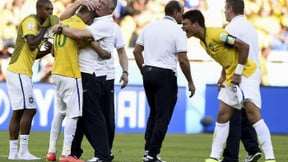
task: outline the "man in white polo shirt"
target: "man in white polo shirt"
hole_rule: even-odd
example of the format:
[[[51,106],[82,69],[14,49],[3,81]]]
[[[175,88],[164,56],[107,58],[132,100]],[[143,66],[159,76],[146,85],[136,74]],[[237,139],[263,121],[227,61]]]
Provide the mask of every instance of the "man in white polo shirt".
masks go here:
[[[110,162],[111,158],[107,132],[106,121],[103,110],[103,91],[106,80],[107,70],[107,64],[105,59],[110,58],[114,47],[114,36],[113,19],[112,14],[117,4],[117,0],[106,0],[104,1],[100,1],[100,5],[94,7],[97,17],[91,25],[85,29],[81,30],[65,27],[60,27],[63,33],[64,34],[75,39],[88,39],[92,38],[100,43],[100,47],[106,51],[110,52],[110,56],[101,57],[90,47],[79,50],[79,63],[83,85],[83,117],[78,120],[76,132],[72,143],[71,154],[74,156],[80,157],[82,153],[81,144],[84,133],[94,149],[94,157],[87,162],[97,162],[101,161]],[[75,5],[69,9],[77,8],[72,12],[74,13],[80,5],[76,5]]]
[[[160,153],[161,146],[167,131],[168,126],[173,113],[177,98],[178,89],[176,72],[177,66],[177,58],[179,62],[181,69],[187,80],[191,98],[194,95],[195,89],[190,70],[190,64],[187,56],[186,37],[184,32],[179,25],[182,21],[182,15],[184,11],[183,6],[179,1],[169,1],[165,7],[165,17],[159,21],[153,22],[145,27],[139,35],[133,54],[134,52],[135,59],[139,69],[143,76],[143,82],[146,95],[149,104],[150,110],[149,118],[148,119],[145,134],[145,153],[143,158],[144,162],[163,162],[157,155]],[[143,58],[143,52],[145,53]]]

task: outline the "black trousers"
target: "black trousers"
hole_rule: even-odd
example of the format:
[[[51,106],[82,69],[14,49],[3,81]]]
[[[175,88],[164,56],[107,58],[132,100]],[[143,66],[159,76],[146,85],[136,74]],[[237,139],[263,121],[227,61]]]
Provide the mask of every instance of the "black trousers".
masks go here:
[[[107,131],[106,122],[104,114],[103,101],[103,91],[106,79],[106,76],[96,77],[93,75],[85,73],[81,73],[82,78],[83,90],[83,116],[78,120],[75,135],[72,144],[71,150],[71,154],[75,156],[80,157],[83,152],[81,145],[84,134],[93,148],[95,152],[94,151],[94,156],[99,158],[105,161],[110,161],[110,152]]]
[[[224,160],[223,158],[222,162],[237,162],[239,161],[238,157],[239,153],[240,139],[249,155],[252,155],[258,152],[262,152],[258,146],[257,136],[256,132],[254,128],[250,123],[247,117],[245,109],[240,109],[242,110],[235,110],[230,120],[230,126],[229,135],[227,139],[226,147],[224,150],[223,154]]]
[[[144,149],[149,151],[149,156],[155,156],[160,153],[161,146],[167,131],[169,123],[171,119],[177,99],[178,88],[177,83],[177,79],[174,72],[171,70],[154,67],[148,66],[143,67],[143,83],[150,110],[145,133],[145,147]]]
[[[104,88],[104,92],[103,92],[105,97],[103,99],[104,110],[103,111],[106,121],[107,130],[108,136],[109,148],[112,152],[113,143],[115,134],[115,116],[114,99],[114,79],[110,79],[112,80],[106,80]]]

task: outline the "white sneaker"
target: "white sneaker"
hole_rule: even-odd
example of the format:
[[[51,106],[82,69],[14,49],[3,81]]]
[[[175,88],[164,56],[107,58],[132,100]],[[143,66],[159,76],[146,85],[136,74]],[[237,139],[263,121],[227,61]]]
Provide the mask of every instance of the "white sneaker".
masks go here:
[[[33,155],[28,152],[29,153],[19,154],[18,155],[18,160],[39,160],[42,158],[38,157],[37,157]]]
[[[19,153],[15,152],[17,153],[9,153],[8,159],[11,160],[18,160],[18,156],[16,155]]]
[[[102,160],[96,157],[95,157],[91,158],[92,159],[85,161],[88,162],[102,162]]]

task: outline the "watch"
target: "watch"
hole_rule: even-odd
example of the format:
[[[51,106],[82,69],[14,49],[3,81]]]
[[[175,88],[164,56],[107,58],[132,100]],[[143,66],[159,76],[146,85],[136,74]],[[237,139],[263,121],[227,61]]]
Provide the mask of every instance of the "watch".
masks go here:
[[[63,27],[61,26],[60,25],[57,29],[57,34],[62,34],[63,30]]]

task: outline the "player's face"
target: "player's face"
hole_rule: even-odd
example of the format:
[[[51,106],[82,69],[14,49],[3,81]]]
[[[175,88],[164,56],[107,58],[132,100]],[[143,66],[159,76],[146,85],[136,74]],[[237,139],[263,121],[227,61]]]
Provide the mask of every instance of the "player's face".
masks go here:
[[[37,13],[39,17],[43,22],[48,16],[53,14],[53,7],[52,3],[42,3],[40,7],[37,9]]]
[[[196,30],[195,23],[193,23],[188,19],[183,19],[182,24],[182,28],[186,33],[187,38],[191,38],[189,37],[195,36]]]

